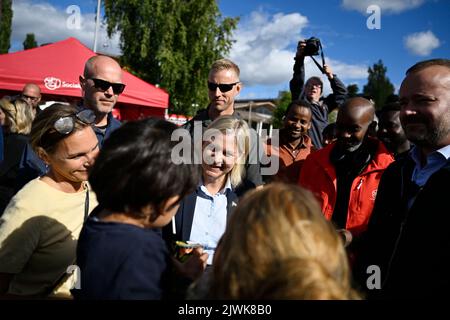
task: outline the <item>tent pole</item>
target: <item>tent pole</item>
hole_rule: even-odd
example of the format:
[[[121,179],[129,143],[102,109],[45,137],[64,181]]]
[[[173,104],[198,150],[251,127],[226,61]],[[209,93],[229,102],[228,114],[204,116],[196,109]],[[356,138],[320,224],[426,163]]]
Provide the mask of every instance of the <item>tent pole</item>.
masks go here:
[[[94,36],[94,45],[93,50],[96,54],[97,50],[97,42],[99,26],[100,18],[100,14],[101,0],[97,0],[97,5],[96,20]]]

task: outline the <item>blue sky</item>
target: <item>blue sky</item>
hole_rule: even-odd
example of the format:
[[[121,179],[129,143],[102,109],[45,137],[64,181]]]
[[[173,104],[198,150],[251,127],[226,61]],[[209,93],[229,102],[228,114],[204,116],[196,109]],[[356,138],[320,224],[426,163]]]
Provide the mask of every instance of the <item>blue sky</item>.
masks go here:
[[[450,58],[450,0],[271,0],[220,0],[219,6],[223,16],[240,17],[238,28],[233,35],[236,42],[229,56],[241,67],[241,79],[245,86],[239,98],[275,98],[280,90],[287,90],[289,81],[292,74],[293,58],[298,40],[315,36],[321,39],[327,61],[337,75],[347,84],[357,83],[361,90],[367,79],[367,67],[382,59],[388,70],[388,76],[397,89],[407,68],[420,60],[439,57]],[[34,32],[39,44],[61,40],[71,36],[77,37],[89,47],[93,47],[95,0],[14,0],[13,30],[11,51],[21,50],[26,33]],[[102,28],[99,39],[99,50],[118,54],[120,51],[118,44],[118,34],[109,40]],[[380,10],[380,29],[369,29],[366,23],[370,15],[366,11],[370,5],[377,5]],[[66,12],[70,5],[75,5],[79,8],[82,19],[79,28],[68,27],[67,22],[72,12]],[[307,77],[321,74],[308,57],[306,63]]]

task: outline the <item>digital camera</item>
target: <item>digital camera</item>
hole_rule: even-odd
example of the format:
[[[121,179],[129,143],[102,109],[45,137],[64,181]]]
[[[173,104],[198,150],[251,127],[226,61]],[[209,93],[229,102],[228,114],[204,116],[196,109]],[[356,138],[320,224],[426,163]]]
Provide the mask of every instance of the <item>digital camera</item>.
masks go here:
[[[306,42],[306,46],[304,49],[304,55],[307,56],[312,56],[319,55],[319,51],[321,47],[321,44],[319,39],[314,37],[311,37],[304,42]]]

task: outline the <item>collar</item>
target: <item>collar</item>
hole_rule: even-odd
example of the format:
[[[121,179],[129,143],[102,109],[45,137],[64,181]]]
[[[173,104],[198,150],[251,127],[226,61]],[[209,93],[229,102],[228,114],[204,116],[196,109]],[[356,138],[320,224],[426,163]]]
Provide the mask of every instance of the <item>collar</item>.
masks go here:
[[[444,147],[434,151],[427,155],[426,159],[428,164],[430,158],[440,158],[443,160],[448,160],[450,157],[450,145],[448,145]],[[419,149],[416,145],[414,145],[409,152],[409,154],[411,158],[414,162],[416,166],[420,168],[422,167],[420,159],[421,159],[421,153]]]
[[[232,190],[231,180],[229,175],[228,174],[227,179],[224,188],[221,189],[217,194],[225,195],[230,191]],[[211,197],[215,195],[213,195],[212,196],[205,186],[202,178],[198,186],[197,187],[197,191]]]
[[[209,104],[206,109],[199,110],[193,120],[200,120],[202,121],[204,126],[208,126],[213,121],[209,116],[209,111],[211,107],[211,105]],[[233,108],[233,112],[232,116],[233,116],[238,119],[242,119],[242,118]]]
[[[445,157],[446,160],[450,158],[450,145],[448,145],[444,147],[437,150],[436,152],[440,153],[441,155]]]
[[[306,134],[301,137],[301,141],[297,147],[296,148],[292,148],[288,141],[285,139],[284,135],[280,135],[281,141],[280,147],[282,145],[286,147],[287,149],[291,150],[295,150],[300,149],[307,148],[310,143],[310,139],[308,135],[307,136]]]

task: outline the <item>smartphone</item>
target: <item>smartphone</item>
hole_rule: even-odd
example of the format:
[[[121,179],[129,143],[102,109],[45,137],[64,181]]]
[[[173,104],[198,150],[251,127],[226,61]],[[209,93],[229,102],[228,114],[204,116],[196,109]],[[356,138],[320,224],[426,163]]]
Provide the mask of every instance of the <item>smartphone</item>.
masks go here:
[[[192,254],[194,249],[198,248],[203,246],[201,244],[190,241],[175,241],[175,256],[179,261],[183,262],[187,260]]]

